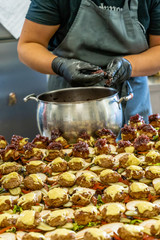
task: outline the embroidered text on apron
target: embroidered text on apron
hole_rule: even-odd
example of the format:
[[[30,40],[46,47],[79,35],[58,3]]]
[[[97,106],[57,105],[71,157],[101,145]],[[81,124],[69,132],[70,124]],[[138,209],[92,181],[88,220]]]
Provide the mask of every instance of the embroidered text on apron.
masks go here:
[[[148,46],[144,31],[141,25],[138,21],[137,10],[138,12],[138,0],[131,0],[129,5],[129,0],[124,0],[124,5],[122,10],[117,10],[101,9],[90,0],[82,0],[78,13],[68,33],[62,42],[54,51],[55,55],[68,58],[74,58],[89,62],[102,67],[105,67],[110,60],[118,56],[123,56],[133,54],[137,54],[146,50]],[[147,77],[138,77],[129,79],[135,96],[131,101],[127,102],[126,107],[124,110],[124,123],[128,121],[129,117],[138,113],[143,116],[145,121],[148,121],[148,116],[151,112],[148,83]],[[68,83],[61,77],[54,75],[50,77],[49,84],[49,90],[72,87]],[[104,86],[104,82],[102,82],[96,85]]]

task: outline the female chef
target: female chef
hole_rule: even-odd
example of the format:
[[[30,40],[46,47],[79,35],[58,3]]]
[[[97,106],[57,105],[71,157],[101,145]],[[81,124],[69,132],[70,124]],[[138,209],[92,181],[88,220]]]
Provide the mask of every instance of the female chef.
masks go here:
[[[126,95],[128,84],[128,81],[134,91],[134,96],[132,100],[128,101],[124,110],[124,122],[127,123],[129,118],[137,113],[143,116],[146,123],[151,112],[151,108],[148,81],[147,76],[157,73],[160,69],[160,0],[68,0],[32,0],[24,24],[18,45],[18,52],[20,60],[25,64],[37,71],[50,75],[49,84],[49,90],[80,86],[104,85],[107,77],[107,85],[118,89],[120,96]]]

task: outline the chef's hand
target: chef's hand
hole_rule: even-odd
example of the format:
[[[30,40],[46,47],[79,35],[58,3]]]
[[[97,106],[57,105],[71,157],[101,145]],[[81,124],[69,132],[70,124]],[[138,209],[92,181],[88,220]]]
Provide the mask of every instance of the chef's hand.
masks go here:
[[[120,57],[116,57],[118,58],[114,58],[112,61],[111,60],[107,66],[106,71],[106,79],[107,77],[106,85],[109,86],[117,86],[124,82],[124,81],[129,79],[131,76],[132,71],[132,67],[129,61],[124,58]]]
[[[104,79],[104,71],[99,67],[89,63],[74,59],[69,59],[60,57],[56,57],[52,62],[52,68],[55,73],[61,76],[74,87],[83,86],[91,86],[96,84]]]

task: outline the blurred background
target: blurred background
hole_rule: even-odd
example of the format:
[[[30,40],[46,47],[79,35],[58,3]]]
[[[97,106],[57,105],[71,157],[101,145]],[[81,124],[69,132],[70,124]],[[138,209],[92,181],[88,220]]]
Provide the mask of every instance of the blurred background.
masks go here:
[[[39,73],[30,69],[19,61],[17,53],[17,44],[24,21],[27,10],[31,0],[8,0],[4,1],[0,0],[0,135],[3,135],[9,141],[13,134],[19,135],[33,139],[38,132],[36,117],[36,111],[37,105],[35,101],[30,101],[26,103],[23,100],[24,97],[32,93],[39,94],[47,90],[47,76]]]

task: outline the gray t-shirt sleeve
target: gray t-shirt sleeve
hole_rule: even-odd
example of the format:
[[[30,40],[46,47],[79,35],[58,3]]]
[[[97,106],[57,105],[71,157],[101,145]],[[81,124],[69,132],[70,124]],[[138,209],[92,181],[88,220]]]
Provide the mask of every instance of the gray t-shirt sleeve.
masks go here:
[[[28,11],[26,15],[26,19],[27,19],[34,22],[41,24],[48,25],[57,25],[61,23],[59,11],[58,6],[58,0],[32,0],[29,7]]]

